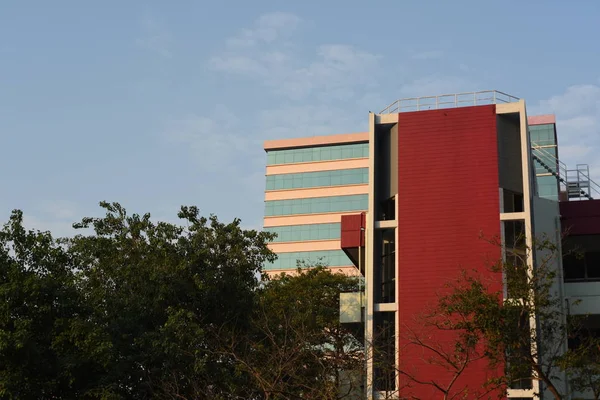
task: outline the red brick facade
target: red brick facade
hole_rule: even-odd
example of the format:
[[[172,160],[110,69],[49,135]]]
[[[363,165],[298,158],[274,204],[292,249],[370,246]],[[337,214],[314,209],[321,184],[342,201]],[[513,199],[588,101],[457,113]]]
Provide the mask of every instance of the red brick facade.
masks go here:
[[[475,107],[400,113],[398,122],[398,213],[399,229],[397,289],[399,306],[400,349],[401,369],[407,369],[420,379],[426,381],[434,379],[442,383],[452,378],[445,369],[431,365],[425,361],[430,355],[421,348],[408,345],[405,336],[408,328],[420,329],[414,320],[435,303],[438,295],[444,288],[444,284],[458,277],[462,268],[486,271],[486,265],[500,258],[500,249],[479,238],[480,232],[488,238],[500,234],[499,204],[498,152],[495,105]],[[493,375],[483,360],[468,368],[456,385],[457,389],[465,387],[477,388]],[[413,384],[412,394],[418,398],[441,398],[440,393],[430,386]],[[441,343],[451,338],[446,334],[431,330],[435,342]],[[502,288],[501,276],[489,274],[498,280],[498,289]]]

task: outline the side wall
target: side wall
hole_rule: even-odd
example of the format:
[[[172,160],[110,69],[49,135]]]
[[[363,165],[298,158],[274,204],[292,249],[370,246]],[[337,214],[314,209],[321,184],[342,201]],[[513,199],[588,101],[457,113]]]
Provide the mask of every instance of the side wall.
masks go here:
[[[600,234],[600,200],[591,200],[587,201],[582,201],[560,202],[560,210],[562,222],[562,226],[565,233],[569,235],[596,235]]]
[[[515,160],[521,160],[521,154],[519,121],[511,120],[505,115],[497,115],[497,121],[498,133],[499,161],[499,186],[510,191],[522,194],[523,189],[522,164]]]
[[[488,238],[500,234],[498,148],[495,105],[451,109],[401,113],[398,120],[398,253],[398,289],[401,369],[407,368],[418,378],[425,381],[433,379],[445,384],[451,377],[447,371],[439,367],[428,364],[423,349],[408,345],[406,338],[408,329],[419,329],[415,319],[427,310],[427,306],[434,305],[445,284],[459,276],[461,269],[479,269],[485,274],[489,263],[502,257],[500,249],[479,238],[481,232]],[[469,367],[455,387],[478,387],[494,374],[483,361]],[[418,398],[438,398],[440,393],[426,385],[413,385],[412,394]],[[430,332],[434,341],[442,343],[450,337],[440,331]],[[502,288],[501,275],[489,273],[498,283],[497,291]]]
[[[555,245],[560,249],[561,243],[561,233],[559,207],[559,203],[555,201],[538,197],[533,197],[533,226],[535,238],[539,243],[546,240]],[[557,273],[557,278],[552,289],[553,295],[565,299],[565,292],[562,267],[561,252],[553,252],[548,248],[539,248],[544,246],[537,246],[535,253],[535,265]],[[542,336],[542,352],[546,351],[555,354],[555,349],[559,353],[567,351],[567,342],[552,342]],[[567,311],[564,300],[562,301],[560,309],[556,309],[555,318],[551,321],[541,321],[541,323],[556,324],[566,324],[565,318]],[[558,369],[554,369],[553,374],[559,379],[554,379],[553,382],[561,392],[566,393],[566,375]],[[545,398],[551,398],[551,393],[542,387],[545,392]]]

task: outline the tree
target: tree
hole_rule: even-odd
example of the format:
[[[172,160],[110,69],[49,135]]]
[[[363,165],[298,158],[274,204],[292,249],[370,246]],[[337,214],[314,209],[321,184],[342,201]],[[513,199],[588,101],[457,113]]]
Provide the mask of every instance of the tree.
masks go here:
[[[486,359],[486,353],[484,348],[485,338],[477,326],[471,315],[470,307],[451,307],[446,303],[447,299],[443,296],[439,302],[438,307],[417,317],[417,323],[413,326],[406,325],[400,328],[405,348],[400,349],[400,358],[404,350],[415,347],[420,350],[425,363],[435,369],[438,373],[426,379],[421,378],[418,371],[402,361],[396,371],[400,385],[397,391],[401,396],[410,394],[410,388],[415,385],[428,386],[434,389],[443,400],[467,399],[473,400],[478,399],[489,398],[490,391],[494,389],[493,385],[486,387],[472,387],[462,379],[475,366],[481,366],[481,361]],[[444,334],[444,338],[440,340],[439,333]],[[487,301],[496,301],[486,297]]]
[[[234,398],[236,390],[246,384],[245,377],[235,375],[235,362],[213,354],[215,330],[240,331],[249,329],[260,280],[261,265],[275,256],[265,245],[271,238],[270,234],[241,229],[239,219],[224,225],[216,217],[202,218],[195,207],[182,207],[179,216],[186,226],[150,221],[150,215],[128,214],[120,204],[101,202],[106,214],[103,218],[85,218],[74,227],[89,230],[69,239],[54,239],[48,232],[26,231],[22,225],[22,213],[16,210],[0,233],[0,398],[126,399],[173,398],[215,399],[223,393],[229,398]]]
[[[80,378],[91,365],[79,354],[66,345],[80,315],[84,313],[79,292],[76,287],[73,260],[60,242],[54,239],[49,232],[26,230],[23,226],[23,213],[15,210],[0,232],[0,398],[78,398],[87,389],[87,383]]]
[[[149,214],[129,216],[120,204],[101,202],[107,216],[100,218],[84,218],[75,228],[93,228],[92,235],[79,235],[68,242],[70,255],[77,262],[80,289],[90,310],[89,322],[98,333],[94,337],[100,339],[99,347],[108,349],[101,362],[103,369],[97,378],[96,390],[102,397],[135,399],[161,396],[211,398],[219,386],[227,387],[235,377],[232,364],[215,357],[210,350],[214,345],[212,331],[218,327],[226,327],[230,330],[244,329],[249,324],[262,264],[274,256],[266,246],[269,234],[242,230],[238,220],[223,225],[214,215],[209,218],[200,217],[196,207],[183,207],[177,216],[186,222],[186,227],[161,222],[152,224]],[[176,387],[177,393],[170,392]]]
[[[258,302],[253,314],[253,329],[245,334],[230,337],[222,346],[222,354],[234,359],[240,372],[248,375],[252,383],[253,393],[246,393],[246,398],[275,399],[340,399],[363,394],[360,388],[363,363],[363,345],[339,322],[339,292],[357,291],[357,279],[338,273],[334,273],[321,265],[305,267],[292,275],[281,275],[267,281],[259,292]]]
[[[119,203],[101,202],[104,217],[84,218],[74,226],[79,234],[69,239],[54,239],[49,232],[26,231],[22,224],[22,212],[15,211],[0,233],[0,398],[116,399],[336,399],[349,398],[361,384],[362,345],[339,321],[339,292],[357,290],[357,280],[316,265],[301,270],[294,276],[284,275],[270,279],[262,275],[262,265],[276,256],[266,247],[273,235],[241,229],[239,219],[225,225],[215,217],[203,218],[195,207],[182,207],[178,215],[183,221],[182,225],[151,221],[150,215],[128,214]]]
[[[569,380],[571,392],[588,392],[587,398],[600,399],[600,339],[587,329],[585,325],[586,320],[586,316],[577,316],[570,322],[571,330],[569,351],[565,353],[560,361],[561,368],[567,372]]]
[[[438,330],[451,330],[456,335],[447,352],[440,351],[440,343],[428,342],[413,337],[413,343],[435,353],[434,362],[445,364],[456,378],[461,366],[474,357],[485,356],[491,368],[502,367],[504,371],[487,383],[492,387],[501,388],[503,393],[510,387],[525,388],[531,387],[531,381],[539,381],[544,389],[557,400],[565,398],[568,388],[563,376],[568,373],[579,389],[591,389],[590,384],[594,385],[594,374],[598,369],[589,365],[590,354],[598,354],[598,343],[593,340],[582,341],[578,349],[566,349],[567,339],[581,328],[577,318],[566,319],[563,310],[563,301],[557,285],[560,252],[557,244],[545,238],[536,239],[531,249],[524,245],[524,240],[517,239],[518,246],[504,246],[495,238],[489,241],[505,250],[505,257],[489,267],[499,277],[504,278],[504,288],[500,291],[492,289],[494,282],[486,281],[478,271],[463,271],[459,277],[447,285],[447,292],[440,297],[432,312],[425,313],[425,318],[428,324]],[[527,259],[535,255],[536,265],[532,270],[527,267]],[[433,381],[416,383],[434,385],[444,394],[445,387]]]

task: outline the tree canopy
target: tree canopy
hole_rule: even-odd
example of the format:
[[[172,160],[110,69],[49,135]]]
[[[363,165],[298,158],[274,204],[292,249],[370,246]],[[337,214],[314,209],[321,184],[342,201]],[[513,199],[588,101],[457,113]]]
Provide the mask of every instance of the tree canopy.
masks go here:
[[[245,399],[340,398],[340,392],[331,388],[339,383],[341,370],[354,367],[359,358],[357,341],[339,325],[339,292],[353,289],[356,280],[320,267],[301,270],[295,275],[269,279],[262,271],[262,265],[276,256],[266,247],[272,234],[242,229],[239,219],[224,224],[214,216],[202,217],[196,207],[182,207],[178,215],[182,225],[152,221],[149,214],[130,214],[118,203],[101,202],[105,215],[100,218],[85,218],[73,226],[80,232],[72,238],[53,238],[51,233],[24,229],[22,212],[15,210],[0,232],[0,399]]]

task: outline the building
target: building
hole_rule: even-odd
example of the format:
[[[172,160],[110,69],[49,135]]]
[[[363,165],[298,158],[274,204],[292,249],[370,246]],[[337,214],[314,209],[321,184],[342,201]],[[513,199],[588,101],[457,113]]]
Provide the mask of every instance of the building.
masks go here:
[[[352,274],[356,272],[355,266],[340,247],[341,216],[348,213],[366,212],[368,208],[369,178],[369,133],[356,133],[343,135],[267,141],[264,146],[267,153],[265,205],[264,227],[266,231],[277,233],[277,238],[269,247],[279,255],[276,261],[265,266],[266,270],[275,273],[297,269],[297,259],[315,263],[321,260],[331,267],[335,267]]]
[[[457,276],[463,266],[480,266],[484,274],[485,260],[505,258],[521,233],[530,249],[535,237],[545,235],[561,243],[561,232],[569,232],[565,246],[584,248],[584,259],[558,259],[554,267],[565,274],[556,285],[567,301],[559,314],[565,316],[569,311],[569,299],[583,299],[579,313],[591,313],[590,328],[598,330],[600,326],[600,207],[600,188],[589,177],[589,167],[579,164],[573,171],[559,161],[556,126],[554,116],[527,116],[525,101],[497,91],[480,92],[397,100],[379,114],[369,113],[369,132],[362,133],[269,141],[264,144],[268,159],[264,227],[279,236],[271,246],[280,259],[264,268],[275,273],[296,269],[298,260],[323,261],[330,267],[365,276],[364,317],[365,338],[388,337],[386,350],[367,357],[367,389],[368,398],[384,398],[401,384],[397,377],[387,376],[378,365],[407,363],[416,367],[419,380],[444,371],[424,365],[422,354],[406,346],[399,332],[412,324],[424,305],[436,298],[438,289],[449,279]],[[472,364],[462,378],[476,387],[488,378],[484,360]],[[509,391],[509,398],[530,399],[540,390],[539,383],[534,381]],[[429,387],[416,388],[413,394],[420,398],[436,398]],[[481,239],[481,235],[501,238],[503,247],[495,246]],[[526,259],[528,270],[533,270],[538,255],[533,252]],[[496,274],[490,276],[500,290],[504,282]],[[536,329],[536,320],[531,320],[531,328]]]

